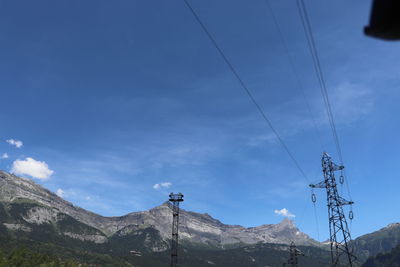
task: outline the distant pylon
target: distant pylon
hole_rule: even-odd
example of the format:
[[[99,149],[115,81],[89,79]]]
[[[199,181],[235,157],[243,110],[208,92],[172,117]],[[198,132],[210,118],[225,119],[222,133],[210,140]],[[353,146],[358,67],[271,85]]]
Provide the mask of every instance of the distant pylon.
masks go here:
[[[343,266],[349,266],[351,267],[356,266],[356,259],[351,250],[348,242],[351,241],[351,237],[347,222],[343,210],[343,206],[353,204],[354,202],[346,200],[339,195],[334,172],[343,170],[345,166],[339,166],[332,162],[331,157],[324,151],[322,158],[322,166],[324,178],[324,181],[317,184],[311,184],[310,188],[326,188],[327,195],[329,223],[330,237],[331,255],[332,267]],[[312,196],[313,203],[316,199],[314,193]],[[351,220],[353,216],[352,211],[349,215]],[[343,177],[341,174],[340,181],[342,184]]]
[[[304,254],[298,249],[297,248],[294,242],[291,242],[290,246],[289,247],[290,258],[288,259],[287,263],[284,264],[284,267],[298,267],[298,256],[304,256]]]
[[[178,250],[178,237],[179,217],[179,203],[184,201],[183,200],[184,195],[181,193],[176,193],[178,194],[171,193],[169,196],[169,200],[172,204],[173,210],[173,217],[172,230],[171,251],[171,267],[175,267],[177,266]]]

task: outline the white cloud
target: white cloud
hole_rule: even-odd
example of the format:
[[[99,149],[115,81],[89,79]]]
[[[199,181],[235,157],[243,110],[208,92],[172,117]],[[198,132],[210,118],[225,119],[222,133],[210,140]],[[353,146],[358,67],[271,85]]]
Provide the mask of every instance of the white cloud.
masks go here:
[[[17,148],[21,148],[23,146],[23,142],[19,140],[9,139],[5,141],[8,143],[8,144],[16,146]]]
[[[59,188],[59,189],[56,190],[56,193],[59,197],[64,198],[65,194],[65,191]]]
[[[45,180],[49,178],[54,172],[52,169],[51,171],[46,163],[46,162],[37,161],[32,158],[28,157],[24,160],[15,160],[12,167],[11,172],[12,172],[18,175],[28,175],[34,178],[40,179],[41,180]]]
[[[91,198],[90,196],[86,196],[85,199],[86,200],[88,201],[92,199]]]
[[[7,153],[3,153],[0,158],[2,159],[6,159],[10,157],[9,156]]]
[[[154,185],[153,184],[153,189],[157,189],[156,190],[163,188],[167,189],[168,188],[173,184],[169,182],[164,182],[162,183],[158,183]]]
[[[281,216],[289,218],[294,218],[295,216],[295,215],[289,212],[290,211],[285,208],[284,208],[280,210],[274,210],[274,213]]]

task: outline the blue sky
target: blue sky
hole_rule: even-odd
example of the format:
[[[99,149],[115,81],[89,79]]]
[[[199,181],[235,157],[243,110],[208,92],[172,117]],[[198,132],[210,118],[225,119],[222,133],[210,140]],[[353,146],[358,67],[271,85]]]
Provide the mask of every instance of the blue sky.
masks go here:
[[[0,134],[0,155],[8,154],[0,160],[0,168],[9,171],[21,168],[39,178],[25,175],[77,205],[106,216],[119,215],[151,208],[165,202],[170,191],[185,193],[183,208],[212,215],[225,223],[249,226],[279,222],[282,218],[273,211],[288,208],[301,230],[320,240],[328,238],[327,214],[324,191],[317,191],[317,226],[307,184],[292,162],[182,1],[0,1],[0,73],[1,77]],[[355,237],[398,221],[400,195],[398,137],[399,68],[400,56],[397,43],[381,41],[365,37],[361,29],[368,23],[370,3],[364,0],[326,2],[306,0],[341,142],[355,213],[352,232]],[[317,82],[297,11],[295,1],[270,1],[284,36],[291,57],[311,110],[310,114],[268,9],[263,0],[203,1],[191,0],[192,4],[254,95],[313,183],[321,181],[320,158],[324,149],[337,158]],[[5,140],[21,140],[24,144],[19,147]],[[321,145],[313,120],[322,139]]]

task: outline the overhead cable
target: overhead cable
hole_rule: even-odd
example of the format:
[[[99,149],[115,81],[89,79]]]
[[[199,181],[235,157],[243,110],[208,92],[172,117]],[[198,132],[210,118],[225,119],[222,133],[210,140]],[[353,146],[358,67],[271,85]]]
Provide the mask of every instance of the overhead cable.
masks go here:
[[[302,24],[306,37],[308,46],[311,54],[315,71],[320,85],[321,93],[323,97],[325,107],[332,133],[334,141],[341,165],[343,165],[342,149],[341,148],[339,138],[337,132],[328,93],[324,75],[322,69],[317,49],[316,48],[315,41],[311,25],[308,14],[307,9],[303,0],[298,0],[296,1]],[[347,179],[345,179],[348,193],[351,200],[351,195]]]
[[[275,26],[279,35],[280,40],[282,44],[283,49],[288,59],[289,64],[293,73],[293,75],[300,91],[303,99],[306,105],[308,113],[309,113],[311,120],[312,118],[312,123],[315,130],[315,133],[320,144],[322,150],[324,150],[324,146],[320,131],[317,125],[316,120],[312,113],[311,106],[307,98],[303,84],[301,82],[297,71],[292,57],[289,50],[282,31],[269,0],[265,0],[266,5],[270,13]]]
[[[256,100],[251,92],[247,86],[241,78],[236,70],[214,38],[200,18],[194,9],[187,0],[183,0],[188,8],[191,12],[194,17],[208,37],[223,59],[231,71],[238,81],[241,86],[255,106],[269,127],[275,135],[279,142],[287,153],[301,174],[308,182],[310,181],[300,165],[288,147],[274,127],[269,119],[266,114]]]

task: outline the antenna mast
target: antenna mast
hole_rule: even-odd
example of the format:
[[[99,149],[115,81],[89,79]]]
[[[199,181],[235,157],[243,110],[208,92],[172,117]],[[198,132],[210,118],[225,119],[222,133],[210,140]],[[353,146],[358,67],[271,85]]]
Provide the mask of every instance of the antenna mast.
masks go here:
[[[337,185],[335,177],[335,171],[342,171],[345,166],[340,166],[333,163],[330,156],[324,151],[322,158],[322,168],[324,177],[324,181],[317,184],[311,184],[310,188],[326,188],[327,195],[329,222],[331,254],[332,265],[333,267],[342,266],[348,266],[352,267],[355,266],[356,258],[353,254],[348,243],[351,241],[351,237],[347,222],[343,210],[343,205],[352,205],[354,202],[346,200],[340,196],[337,189]],[[353,220],[353,214],[351,210],[348,217]],[[313,192],[312,197],[312,201],[315,202],[316,198]],[[344,178],[342,174],[340,177],[341,184]]]
[[[179,216],[179,203],[184,201],[183,200],[184,195],[181,193],[173,194],[175,193],[170,193],[169,197],[169,201],[172,203],[173,211],[172,233],[171,248],[171,267],[177,267],[178,247],[178,236]]]

